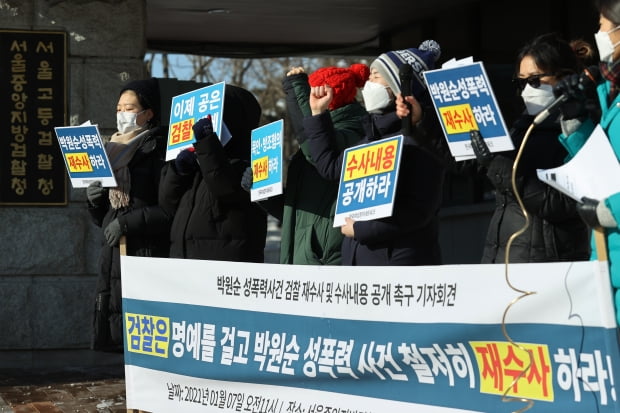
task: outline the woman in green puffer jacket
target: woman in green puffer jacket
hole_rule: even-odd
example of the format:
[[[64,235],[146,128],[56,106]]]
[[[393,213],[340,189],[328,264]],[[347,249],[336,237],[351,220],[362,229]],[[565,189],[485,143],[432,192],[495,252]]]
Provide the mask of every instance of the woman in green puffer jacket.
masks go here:
[[[358,88],[364,85],[369,73],[368,67],[363,64],[354,64],[349,68],[327,67],[319,69],[308,76],[301,67],[291,69],[283,80],[283,87],[286,94],[287,110],[294,129],[299,147],[289,164],[284,194],[260,203],[270,214],[281,221],[281,239],[280,264],[333,265],[341,265],[341,247],[343,236],[339,227],[333,228],[333,221],[339,181],[329,181],[321,177],[316,170],[311,159],[303,128],[303,118],[310,115],[309,98],[310,85],[314,82],[322,84],[330,83],[338,98],[330,108],[330,114],[334,124],[336,145],[341,150],[354,145],[362,138],[364,133],[361,118],[366,115],[366,111],[356,98]]]

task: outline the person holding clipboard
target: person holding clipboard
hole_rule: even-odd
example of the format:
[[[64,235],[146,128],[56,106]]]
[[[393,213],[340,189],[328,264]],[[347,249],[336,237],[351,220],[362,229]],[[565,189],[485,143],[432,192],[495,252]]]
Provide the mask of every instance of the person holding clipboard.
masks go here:
[[[592,76],[574,75],[565,79],[554,88],[554,94],[558,99],[562,98],[563,102],[561,106],[563,133],[559,136],[560,141],[568,150],[570,157],[575,156],[595,129],[597,121],[609,139],[616,157],[620,159],[620,73],[620,0],[595,0],[595,5],[599,14],[599,29],[594,36],[600,59],[600,80]],[[616,310],[616,321],[620,324],[620,193],[615,193],[604,199],[583,198],[578,205],[578,212],[582,218],[593,230],[591,260],[608,260]],[[593,103],[589,96],[589,90],[595,86],[597,95]],[[600,118],[591,115],[600,113]]]

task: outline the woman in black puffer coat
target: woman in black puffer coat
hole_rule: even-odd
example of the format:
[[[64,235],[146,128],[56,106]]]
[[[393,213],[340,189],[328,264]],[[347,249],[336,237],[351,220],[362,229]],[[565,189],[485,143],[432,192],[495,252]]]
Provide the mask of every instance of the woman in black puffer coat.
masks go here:
[[[265,211],[255,203],[250,202],[250,196],[240,185],[243,173],[250,164],[250,151],[251,131],[258,127],[262,109],[255,98],[248,90],[226,84],[225,91],[223,120],[233,137],[223,147],[213,129],[210,120],[203,119],[194,124],[194,133],[197,140],[192,149],[181,151],[176,160],[167,164],[160,188],[160,205],[173,220],[170,235],[170,258],[179,258],[253,262],[263,262],[267,228],[267,219]]]
[[[514,151],[491,155],[487,149],[483,155],[478,148],[485,143],[472,135],[472,145],[480,164],[487,168],[487,176],[495,190],[496,206],[489,225],[481,263],[505,263],[508,240],[525,226],[525,218],[513,191],[512,182],[513,164],[526,132],[537,114],[555,99],[552,89],[554,84],[565,75],[579,72],[582,66],[588,65],[588,45],[582,42],[579,50],[552,33],[539,36],[523,47],[517,59],[516,77],[526,109],[509,132],[515,146]],[[562,129],[557,115],[549,117],[533,129],[525,145],[515,174],[517,189],[530,219],[528,228],[512,241],[509,253],[509,262],[516,263],[587,260],[589,256],[589,231],[577,213],[576,201],[540,181],[537,176],[537,169],[546,169],[558,167],[566,161],[567,152],[558,139]]]
[[[589,231],[578,215],[575,201],[539,180],[535,169],[548,169],[562,165],[567,153],[558,140],[560,127],[556,119],[548,119],[534,129],[526,144],[517,171],[517,186],[530,220],[529,226],[525,232],[514,239],[510,248],[510,262],[515,263],[586,260],[589,256]],[[516,151],[511,153],[496,155],[488,166],[487,175],[495,189],[496,205],[488,229],[481,263],[504,263],[507,244],[510,237],[524,226],[525,219],[512,188],[512,171]],[[512,126],[511,135],[516,147],[520,146],[527,128],[535,117],[525,114]]]
[[[100,182],[96,181],[87,188],[88,210],[95,224],[103,229],[104,238],[99,258],[99,271],[97,283],[91,347],[96,350],[123,352],[123,333],[120,253],[119,242],[122,236],[126,236],[126,254],[132,256],[157,257],[167,257],[169,246],[169,218],[158,205],[158,188],[166,150],[167,128],[159,126],[159,87],[156,79],[131,81],[121,91],[117,109],[119,131],[112,136],[106,148],[118,186],[114,188],[102,188]]]

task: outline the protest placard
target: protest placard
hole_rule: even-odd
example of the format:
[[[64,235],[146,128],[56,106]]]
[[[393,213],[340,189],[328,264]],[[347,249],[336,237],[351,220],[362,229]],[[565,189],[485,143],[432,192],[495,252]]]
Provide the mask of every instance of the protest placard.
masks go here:
[[[116,181],[101,137],[97,126],[87,122],[79,126],[54,127],[55,133],[60,146],[71,183],[74,188],[84,188],[94,181],[101,181],[103,187],[116,187]]]
[[[252,130],[251,137],[251,162],[253,174],[253,182],[251,190],[251,201],[257,201],[281,194],[283,190],[282,182],[283,176],[282,170],[283,164],[283,120],[279,120]]]
[[[381,218],[391,216],[393,207],[403,142],[403,134],[352,147],[345,150],[344,154],[333,226],[338,227],[344,225],[346,217],[361,221]]]
[[[470,131],[478,130],[492,152],[512,150],[514,146],[510,137],[490,83],[482,62],[474,62],[469,59],[461,61],[452,60],[438,69],[427,71],[423,73],[438,117],[452,155],[457,161],[471,159],[475,157],[470,141]]]
[[[192,146],[196,141],[192,129],[193,125],[201,119],[210,115],[212,122],[214,131],[218,136],[224,146],[231,137],[229,132],[223,123],[223,118],[225,87],[225,83],[221,82],[181,94],[173,97],[171,106],[167,147],[166,160],[170,160],[175,159],[179,152]]]

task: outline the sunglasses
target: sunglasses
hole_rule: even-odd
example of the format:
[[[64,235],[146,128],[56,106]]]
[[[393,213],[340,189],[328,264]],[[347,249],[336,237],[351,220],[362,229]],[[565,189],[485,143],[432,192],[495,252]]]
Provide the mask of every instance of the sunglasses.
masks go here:
[[[532,75],[526,78],[522,78],[518,77],[513,78],[513,82],[514,82],[520,90],[524,89],[527,83],[534,88],[539,88],[541,84],[541,78],[547,76],[553,76],[553,74],[544,73],[540,74]]]

